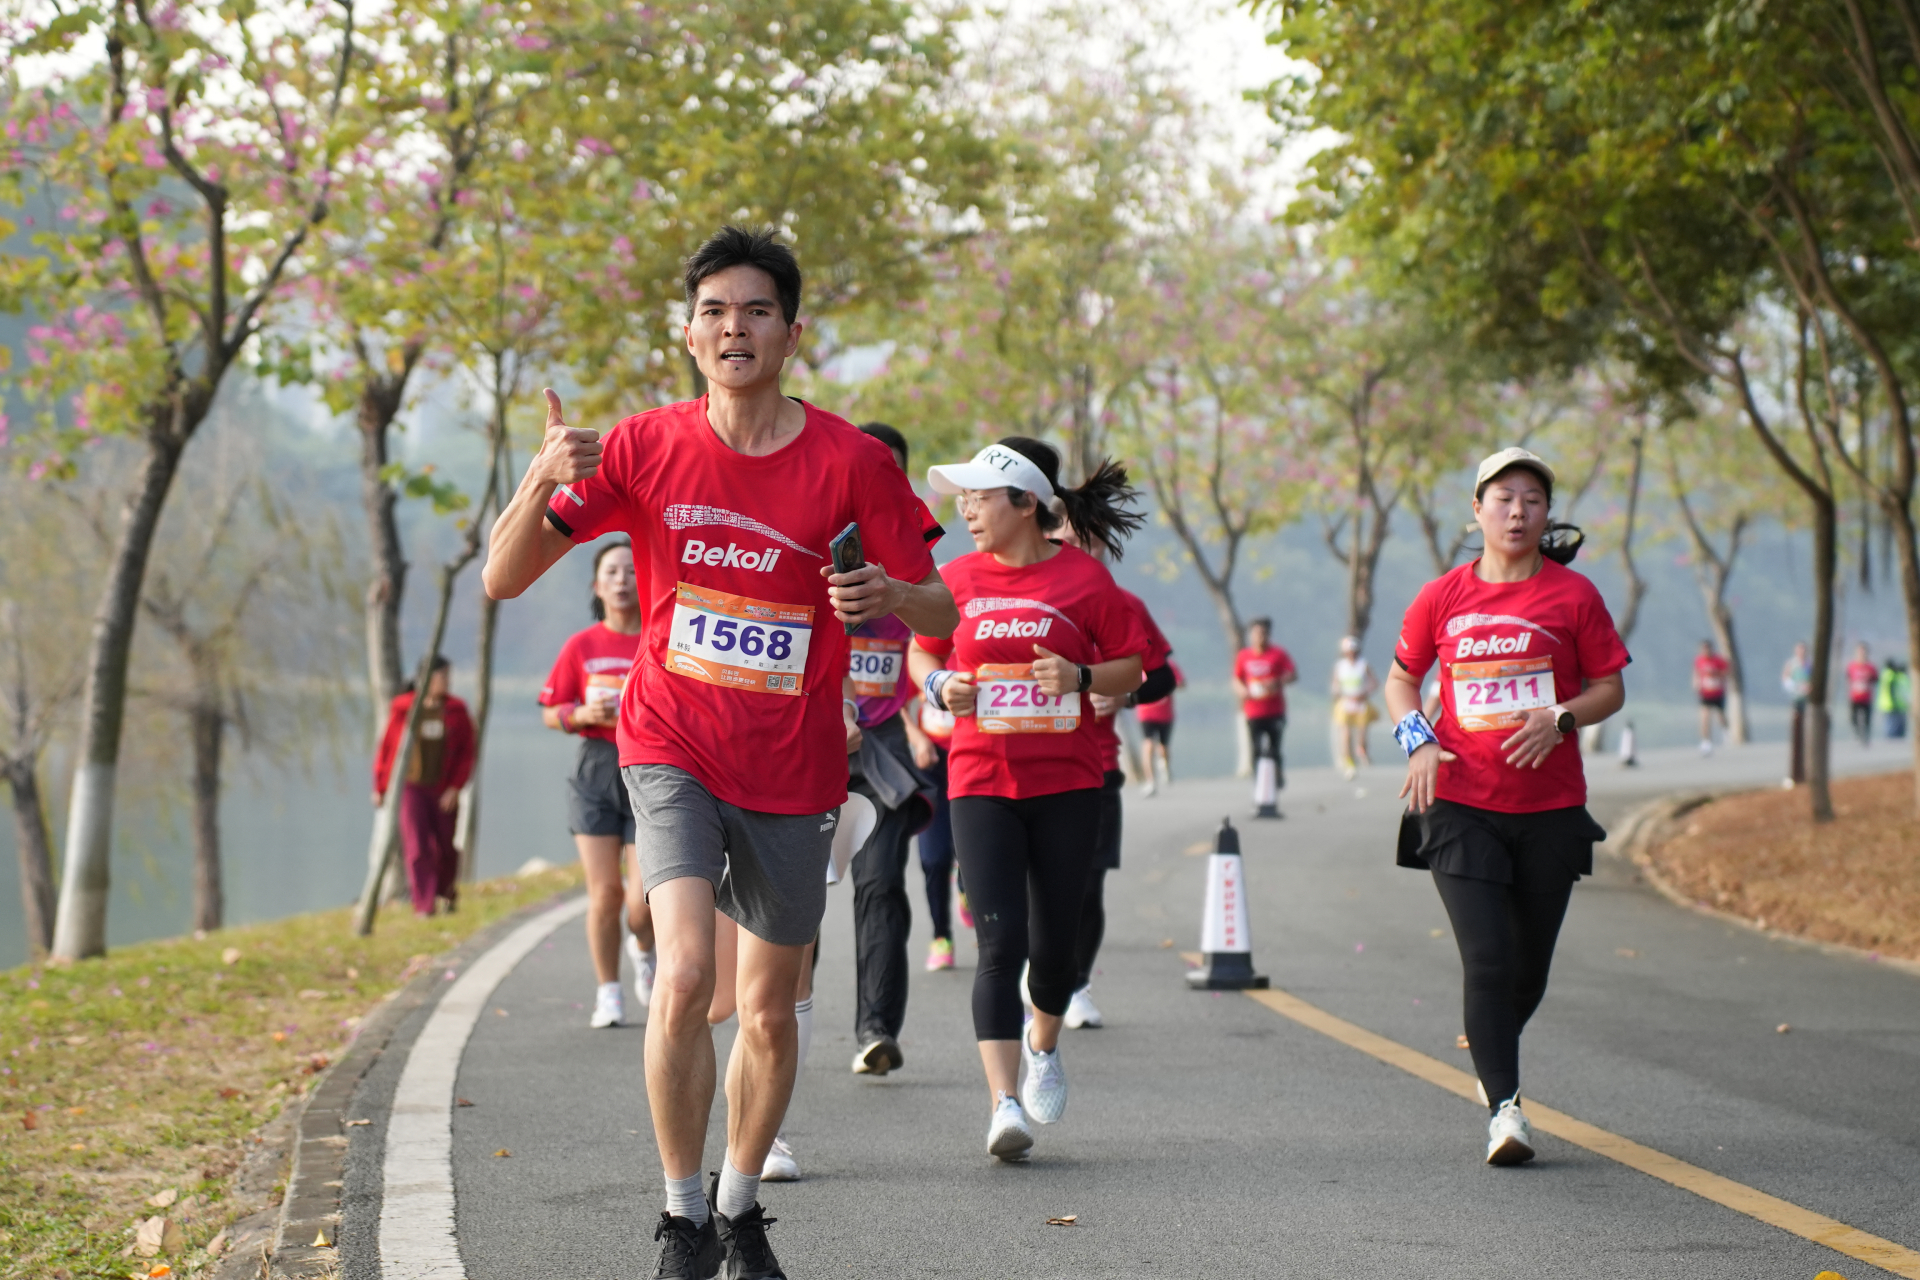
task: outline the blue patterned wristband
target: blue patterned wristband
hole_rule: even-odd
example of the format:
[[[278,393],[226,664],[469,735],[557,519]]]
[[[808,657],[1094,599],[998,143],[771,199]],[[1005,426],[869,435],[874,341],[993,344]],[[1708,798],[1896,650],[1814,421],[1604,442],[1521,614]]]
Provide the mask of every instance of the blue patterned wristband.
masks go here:
[[[943,699],[941,692],[947,679],[953,674],[951,670],[942,668],[929,672],[923,684],[923,689],[929,702],[939,710],[950,711]]]
[[[1394,737],[1409,758],[1419,747],[1428,743],[1437,743],[1437,738],[1431,725],[1422,711],[1417,709],[1411,711],[1397,723],[1393,731]]]

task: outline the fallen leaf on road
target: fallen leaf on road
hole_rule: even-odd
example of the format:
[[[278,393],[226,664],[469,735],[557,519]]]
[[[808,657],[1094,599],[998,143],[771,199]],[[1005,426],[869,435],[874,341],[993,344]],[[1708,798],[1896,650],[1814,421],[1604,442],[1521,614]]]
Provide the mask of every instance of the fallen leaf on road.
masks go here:
[[[229,947],[223,950],[221,957],[223,964],[230,966],[238,962],[242,954],[238,947]]]
[[[317,1231],[312,1247],[321,1248],[330,1248],[333,1246],[323,1227]]]
[[[508,1011],[500,1008],[497,1008],[493,1011],[496,1016],[505,1017],[509,1016]]]
[[[143,1257],[152,1257],[162,1252],[173,1254],[184,1248],[184,1238],[179,1224],[166,1217],[157,1215],[143,1221],[137,1229],[134,1247],[135,1255]]]
[[[1625,958],[1638,958],[1639,952],[1635,949],[1622,947],[1616,949],[1616,955]]]
[[[1046,1220],[1047,1225],[1058,1226],[1073,1226],[1077,1220],[1077,1215],[1066,1215],[1057,1217],[1051,1217]]]
[[[1174,938],[1166,938],[1161,941],[1159,945],[1160,949],[1171,949],[1175,944]]]
[[[1470,1048],[1468,1037],[1464,1034],[1459,1034],[1456,1038],[1456,1049],[1466,1050]]]
[[[372,1123],[371,1119],[364,1118],[360,1119],[356,1119],[345,1122],[345,1127],[356,1127],[367,1126]]]
[[[167,1188],[149,1197],[146,1202],[151,1207],[164,1209],[174,1204],[178,1196],[177,1188]]]
[[[1210,840],[1198,842],[1187,847],[1183,852],[1188,856],[1200,856],[1209,854],[1215,851],[1213,842]]]
[[[225,1248],[228,1236],[227,1230],[224,1229],[206,1244],[205,1249],[210,1257],[217,1257]]]
[[[509,1149],[502,1148],[496,1151],[493,1155],[497,1158],[503,1158],[510,1157],[512,1153]]]
[[[1777,1034],[1786,1034],[1790,1032],[1791,1028],[1790,1024],[1783,1022],[1776,1027]]]
[[[460,1107],[472,1107],[477,1105],[471,1101],[465,1098],[456,1098],[455,1106]]]
[[[1436,928],[1430,930],[1430,937],[1438,939],[1445,936],[1445,930]]]
[[[1847,1278],[1838,1273],[1828,1270],[1824,1270],[1817,1274],[1814,1280],[1845,1280]]]

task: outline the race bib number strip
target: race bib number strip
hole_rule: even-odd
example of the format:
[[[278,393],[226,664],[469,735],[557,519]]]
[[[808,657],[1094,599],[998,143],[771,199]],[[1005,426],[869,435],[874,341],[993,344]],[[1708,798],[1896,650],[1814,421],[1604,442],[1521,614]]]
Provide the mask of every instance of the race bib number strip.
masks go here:
[[[995,734],[1034,733],[1070,733],[1079,729],[1080,694],[1051,695],[1044,692],[1032,674],[1032,664],[988,664],[978,667],[975,676],[977,692],[975,705],[976,725],[981,732]]]
[[[618,706],[624,691],[626,677],[603,674],[589,674],[586,685],[584,702],[587,706],[597,708]]]
[[[895,694],[905,667],[905,641],[853,636],[849,641],[849,673],[857,697],[888,697]]]
[[[680,583],[676,585],[672,620],[663,666],[675,674],[722,687],[790,696],[802,695],[814,613],[813,607],[768,602]]]
[[[1453,713],[1456,721],[1465,731],[1478,732],[1515,729],[1522,723],[1528,710],[1554,706],[1557,701],[1551,658],[1539,658],[1526,660],[1455,663],[1450,668],[1454,697]]]

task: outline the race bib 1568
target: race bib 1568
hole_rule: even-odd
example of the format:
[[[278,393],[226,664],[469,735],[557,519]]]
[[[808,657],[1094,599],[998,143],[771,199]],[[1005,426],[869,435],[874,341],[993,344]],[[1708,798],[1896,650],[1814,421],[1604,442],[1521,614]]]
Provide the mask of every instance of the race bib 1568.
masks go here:
[[[1450,668],[1454,697],[1453,713],[1462,730],[1480,732],[1516,728],[1524,719],[1525,711],[1553,706],[1557,702],[1551,658],[1544,657],[1526,660],[1455,663]]]
[[[905,641],[855,636],[850,639],[849,672],[857,697],[889,697],[895,694],[904,669]]]
[[[1032,664],[987,664],[979,667],[975,674],[977,691],[975,710],[977,728],[982,732],[998,734],[1021,733],[1068,733],[1078,730],[1081,700],[1079,694],[1051,695],[1044,692],[1032,674]]]
[[[804,674],[814,612],[812,607],[762,601],[678,582],[664,666],[673,673],[723,687],[796,696],[804,692]]]

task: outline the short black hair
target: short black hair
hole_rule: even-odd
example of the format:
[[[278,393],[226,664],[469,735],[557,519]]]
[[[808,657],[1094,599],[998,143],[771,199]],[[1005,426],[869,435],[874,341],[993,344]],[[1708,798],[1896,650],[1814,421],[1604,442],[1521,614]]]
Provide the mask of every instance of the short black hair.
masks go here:
[[[1270,618],[1265,616],[1260,616],[1252,619],[1247,622],[1246,626],[1249,631],[1255,628],[1265,629],[1271,636],[1272,628],[1272,622]]]
[[[900,457],[903,463],[909,458],[910,454],[908,443],[902,433],[887,423],[875,421],[862,424],[858,428],[861,432],[880,441]]]
[[[751,231],[729,225],[721,228],[685,261],[683,277],[689,318],[693,316],[699,287],[704,280],[721,271],[738,266],[750,266],[766,272],[773,280],[786,322],[791,325],[797,318],[801,300],[802,276],[798,262],[791,249],[781,242],[772,227]]]

